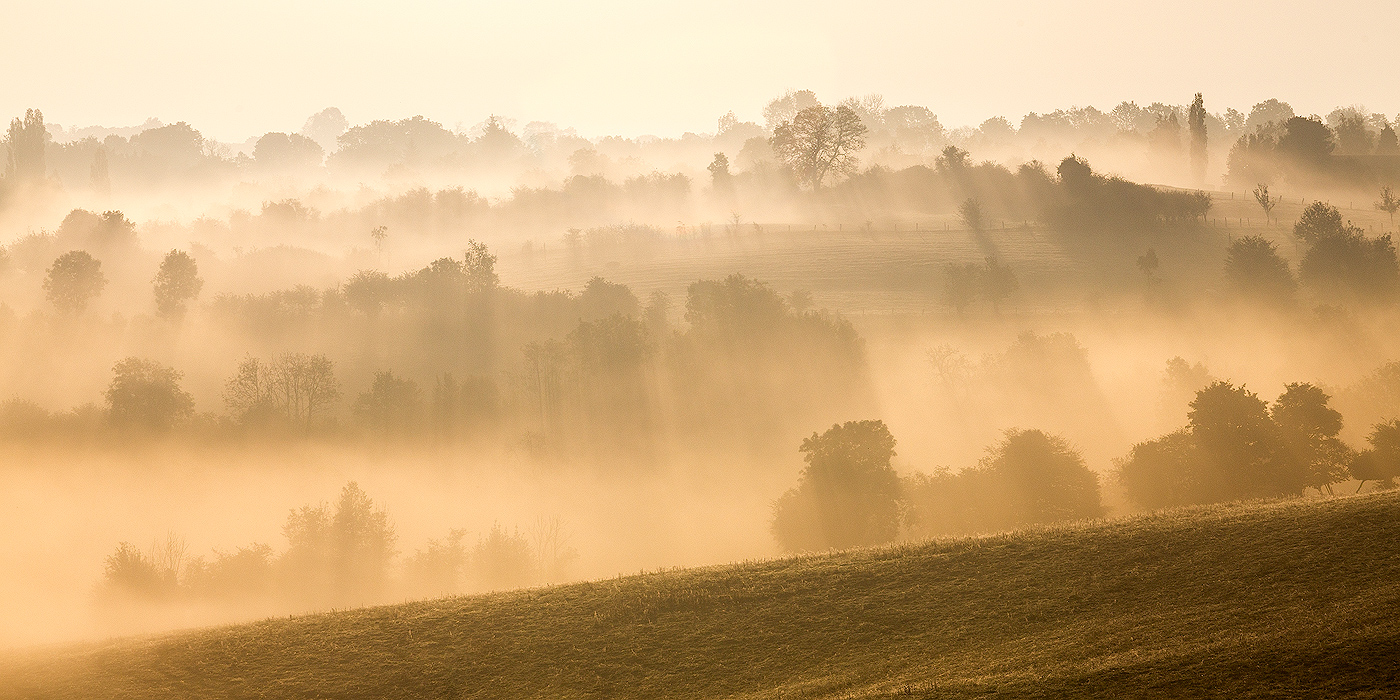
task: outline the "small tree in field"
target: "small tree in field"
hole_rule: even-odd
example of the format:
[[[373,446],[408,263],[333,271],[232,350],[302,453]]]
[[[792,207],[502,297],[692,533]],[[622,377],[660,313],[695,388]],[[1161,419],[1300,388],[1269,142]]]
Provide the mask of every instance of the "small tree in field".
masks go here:
[[[1380,196],[1380,200],[1375,203],[1376,209],[1387,213],[1389,217],[1391,225],[1394,226],[1394,216],[1397,210],[1400,210],[1400,197],[1397,197],[1393,190],[1390,186],[1385,186],[1381,188]]]
[[[889,461],[894,455],[895,440],[881,420],[865,420],[840,424],[804,440],[800,448],[806,463],[797,487],[788,491],[775,503],[772,530],[780,545],[790,551],[814,550],[878,544],[891,541],[898,534],[900,482]]]
[[[981,206],[977,199],[973,198],[968,198],[958,206],[958,211],[960,220],[968,230],[979,232],[983,230],[985,226],[985,217]]]
[[[1254,190],[1253,194],[1256,200],[1263,210],[1266,216],[1266,226],[1271,220],[1271,213],[1278,203],[1278,199],[1270,196],[1268,185],[1260,183]]]

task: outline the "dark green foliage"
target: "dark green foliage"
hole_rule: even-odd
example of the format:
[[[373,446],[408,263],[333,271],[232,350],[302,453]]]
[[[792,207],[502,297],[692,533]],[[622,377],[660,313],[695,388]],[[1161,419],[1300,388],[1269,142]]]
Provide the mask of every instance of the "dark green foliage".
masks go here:
[[[110,421],[116,426],[155,432],[165,432],[193,415],[193,397],[179,386],[182,373],[153,361],[130,357],[117,363],[113,369],[114,378],[105,393]]]
[[[788,491],[775,503],[772,529],[781,546],[790,551],[816,550],[878,544],[893,540],[899,531],[899,480],[890,464],[894,453],[895,440],[882,421],[866,420],[835,425],[820,435],[815,434],[804,440],[800,448],[806,463],[797,487]]]
[[[1385,698],[1400,682],[1392,651],[1400,644],[1400,517],[1400,494],[1193,509],[1093,525],[623,577],[571,585],[297,617],[66,648],[13,652],[0,667],[0,687],[17,697],[141,700],[180,697],[642,698],[793,697],[1069,698],[1114,700],[1129,696],[1240,698]]]

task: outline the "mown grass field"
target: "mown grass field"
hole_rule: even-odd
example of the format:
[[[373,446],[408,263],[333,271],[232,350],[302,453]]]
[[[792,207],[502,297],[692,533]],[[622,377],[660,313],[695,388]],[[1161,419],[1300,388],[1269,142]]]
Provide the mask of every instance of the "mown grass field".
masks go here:
[[[1400,492],[1366,496],[1185,510],[1118,521],[976,538],[625,577],[598,582],[271,620],[238,626],[11,654],[0,665],[0,696],[8,698],[716,698],[920,697],[1091,698],[1158,697],[1274,698],[1397,697],[1400,683]]]

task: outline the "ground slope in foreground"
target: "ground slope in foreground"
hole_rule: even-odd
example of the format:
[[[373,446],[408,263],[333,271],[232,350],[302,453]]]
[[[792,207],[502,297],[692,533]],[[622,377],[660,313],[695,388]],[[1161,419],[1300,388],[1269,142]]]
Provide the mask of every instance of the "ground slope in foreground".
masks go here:
[[[1327,500],[1195,509],[1093,525],[638,576],[551,588],[332,613],[12,656],[0,663],[0,696],[27,698],[231,698],[886,697],[1395,697],[1400,683],[1400,493]]]

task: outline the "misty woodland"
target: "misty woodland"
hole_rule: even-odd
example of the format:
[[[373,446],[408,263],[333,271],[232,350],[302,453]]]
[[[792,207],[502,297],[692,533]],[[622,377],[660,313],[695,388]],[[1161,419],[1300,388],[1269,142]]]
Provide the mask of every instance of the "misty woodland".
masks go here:
[[[318,612],[529,588],[515,597],[450,598],[479,630],[516,629],[492,615],[558,617],[560,648],[584,649],[625,627],[618,649],[674,623],[689,634],[710,619],[818,580],[821,597],[856,589],[877,599],[913,556],[929,593],[888,594],[905,606],[932,596],[1016,642],[1053,629],[1087,633],[1096,599],[1174,615],[1134,590],[1170,591],[1152,548],[1222,571],[1288,571],[1269,552],[1358,553],[1383,588],[1350,593],[1378,610],[1396,601],[1395,496],[1400,467],[1400,268],[1393,236],[1400,204],[1400,118],[1351,105],[1308,116],[1278,99],[1226,108],[1197,93],[1176,104],[1077,107],[953,128],[924,106],[887,104],[878,94],[836,101],[803,89],[775,96],[752,122],[724,113],[709,134],[585,138],[566,126],[489,116],[476,125],[445,125],[424,116],[353,124],[335,107],[311,115],[301,130],[222,144],[185,121],[118,128],[54,125],[37,108],[12,117],[0,152],[0,479],[17,506],[0,521],[34,552],[4,556],[0,593],[31,602],[0,633],[7,646],[260,620],[318,639]],[[589,671],[576,680],[500,679],[511,695],[662,696],[697,684],[677,659],[673,687],[646,686],[641,671]],[[1064,606],[989,612],[958,597],[982,571],[1029,585],[986,601],[1064,585]],[[1360,697],[1381,697],[1397,672],[1365,664],[1396,637],[1393,609],[1345,624],[1390,634],[1356,642]],[[764,646],[754,667],[698,692],[712,698],[807,685]],[[873,696],[995,693],[976,675],[870,681]],[[471,673],[443,670],[408,697],[486,697],[497,667],[481,660]],[[1222,638],[1259,639],[1249,624],[1355,605],[1337,597],[1285,615],[1208,597],[1197,601],[1233,611]],[[441,609],[414,604],[368,611],[379,631]],[[860,686],[873,662],[854,663],[813,698]],[[1329,545],[1334,519],[1371,538],[1366,546]],[[1034,558],[1083,546],[1098,553],[1061,568]],[[1361,586],[1362,574],[1318,563],[1319,580]],[[741,561],[759,562],[622,579],[619,574]],[[319,696],[370,697],[405,680]],[[1294,525],[1315,539],[1269,544]],[[1283,585],[1240,600],[1288,600]],[[792,612],[754,611],[778,630]],[[1025,697],[1019,676],[997,691]]]

